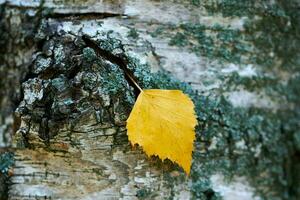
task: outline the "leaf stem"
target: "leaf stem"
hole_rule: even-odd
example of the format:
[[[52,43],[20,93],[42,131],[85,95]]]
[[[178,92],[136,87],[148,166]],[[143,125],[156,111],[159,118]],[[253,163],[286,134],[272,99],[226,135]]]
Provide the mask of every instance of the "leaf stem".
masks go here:
[[[141,92],[143,92],[142,88],[140,87],[132,77],[127,71],[126,74],[129,78],[140,91]]]

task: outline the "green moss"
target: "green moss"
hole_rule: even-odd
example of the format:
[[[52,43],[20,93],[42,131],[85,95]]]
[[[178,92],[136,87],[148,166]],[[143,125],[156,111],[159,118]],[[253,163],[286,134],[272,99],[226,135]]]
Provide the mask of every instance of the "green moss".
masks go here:
[[[136,29],[134,28],[130,28],[130,30],[128,32],[127,36],[133,39],[135,39],[139,38],[139,35]]]
[[[100,48],[106,51],[110,52],[114,52],[115,50],[122,49],[122,42],[118,39],[115,38],[110,35],[113,34],[113,30],[111,30],[106,33],[102,33],[105,34],[102,36],[106,39],[104,40],[100,40],[98,44]]]
[[[9,169],[14,163],[14,154],[10,152],[5,152],[0,154],[0,172],[3,174],[7,174],[7,173]]]
[[[188,48],[199,55],[213,59],[217,59],[222,65],[223,61],[239,64],[247,64],[252,63],[261,67],[259,76],[243,77],[235,73],[228,75],[217,75],[218,79],[222,80],[223,91],[235,90],[242,86],[249,91],[265,91],[268,96],[282,103],[282,107],[276,112],[265,109],[251,109],[234,108],[222,97],[215,99],[198,95],[194,96],[199,122],[193,166],[191,176],[193,180],[192,189],[195,198],[205,199],[205,191],[211,187],[209,183],[209,176],[214,173],[221,172],[229,178],[235,175],[246,176],[262,198],[267,199],[296,199],[300,198],[299,157],[299,128],[300,112],[299,91],[300,79],[298,74],[300,65],[300,58],[297,47],[300,43],[299,36],[299,13],[295,9],[295,0],[288,3],[276,1],[274,6],[266,3],[253,5],[252,1],[241,2],[231,1],[217,1],[216,5],[206,5],[211,14],[221,13],[225,16],[244,16],[248,17],[243,31],[229,29],[218,25],[207,27],[200,24],[183,24],[159,27],[160,35],[153,35],[157,37],[171,36],[171,45]],[[280,71],[292,74],[287,82],[281,80]],[[209,149],[213,141],[217,143],[214,149]],[[182,45],[182,39],[189,40]],[[253,19],[254,15],[260,16],[257,19]],[[184,36],[177,37],[177,32]],[[208,1],[201,1],[202,5]],[[279,70],[278,74],[273,72]]]
[[[240,1],[238,0],[221,0],[215,1],[205,0],[200,3],[199,2],[198,6],[202,6],[211,14],[213,14],[217,12],[222,12],[222,13],[225,17],[230,16],[243,16],[247,14],[253,14],[251,13],[255,12],[255,1],[249,0]],[[262,3],[263,4],[264,3],[260,2],[258,3]]]
[[[217,58],[221,61],[226,61],[236,63],[240,63],[242,55],[245,57],[249,57],[249,52],[251,48],[252,48],[250,44],[244,43],[242,41],[243,36],[241,31],[224,28],[217,24],[211,27],[209,27],[199,24],[186,23],[174,26],[174,25],[159,27],[160,35],[154,34],[155,37],[160,36],[171,37],[169,44],[173,46],[183,47],[187,47],[190,51],[203,56],[210,58]]]
[[[292,177],[294,172],[290,172],[289,168],[295,164],[296,160],[290,161],[289,166],[286,165],[287,159],[296,152],[294,145],[289,142],[292,136],[297,133],[299,126],[291,121],[299,120],[299,114],[284,114],[280,111],[272,114],[263,110],[255,109],[236,109],[231,107],[223,98],[216,102],[206,99],[203,102],[196,104],[200,125],[198,130],[203,134],[197,135],[197,142],[200,147],[204,148],[210,145],[213,138],[217,138],[217,144],[215,149],[211,150],[206,149],[204,154],[199,148],[195,153],[193,166],[198,165],[203,166],[203,163],[209,167],[203,170],[196,169],[195,172],[200,177],[211,173],[211,171],[223,171],[223,174],[247,176],[263,197],[264,196],[268,198],[282,197],[280,198],[295,198],[294,194],[289,192],[290,187],[294,188],[298,186],[287,178],[287,172]],[[237,143],[243,141],[243,148],[239,147]],[[287,126],[287,129],[282,129],[282,126]]]
[[[289,0],[288,2],[279,0],[272,2],[261,1],[257,2],[249,0],[245,1],[231,0],[222,0],[211,3],[211,1],[202,1],[201,6],[205,7],[212,15],[220,13],[225,17],[229,17],[240,16],[238,17],[247,16],[250,20],[246,23],[245,30],[245,34],[253,43],[258,50],[258,54],[262,56],[256,56],[252,58],[255,63],[273,67],[276,61],[274,57],[283,61],[284,65],[287,70],[299,69],[299,54],[297,48],[300,43],[299,33],[300,25],[300,14],[296,11],[300,3],[296,0]],[[254,21],[254,17],[259,18]]]
[[[256,2],[251,0],[242,1],[234,0],[228,0],[212,1],[207,0],[203,1],[191,1],[192,4],[205,8],[211,16],[221,14],[226,17],[244,17],[244,30],[233,29],[217,24],[210,26],[197,23],[190,23],[163,25],[157,28],[152,34],[153,37],[162,37],[171,38],[169,44],[180,47],[186,47],[197,54],[212,59],[216,59],[221,63],[224,61],[239,64],[246,64],[251,63],[258,64],[264,67],[264,70],[269,70],[281,63],[280,68],[287,71],[292,72],[299,71],[300,65],[300,55],[298,48],[300,45],[300,38],[299,34],[300,28],[300,15],[297,9],[299,5],[298,0],[289,0],[288,2],[279,0],[272,2],[260,1]]]
[[[299,130],[299,124],[295,123],[300,120],[300,113],[298,109],[291,112],[279,110],[275,113],[268,110],[253,108],[248,109],[244,108],[235,108],[222,96],[215,98],[206,97],[194,92],[188,84],[181,83],[165,72],[161,72],[150,74],[147,66],[138,64],[133,58],[130,65],[139,80],[140,84],[147,88],[157,88],[180,89],[191,96],[195,104],[199,123],[197,130],[196,148],[193,157],[193,165],[191,175],[193,181],[192,190],[195,198],[206,199],[212,195],[217,199],[221,197],[213,191],[212,191],[209,178],[213,173],[222,172],[229,179],[235,175],[246,176],[256,189],[261,196],[270,199],[278,198],[287,199],[292,199],[296,197],[299,183],[293,178],[297,170],[292,166],[297,165],[297,160],[289,159],[297,152],[298,144],[297,140],[293,141],[295,137],[298,138]],[[277,82],[271,78],[266,77],[260,78],[240,77],[236,74],[227,81],[246,85],[245,86],[251,88],[264,88],[265,84],[272,84]],[[286,87],[293,91],[288,92],[296,97],[298,94],[290,84]],[[211,149],[208,147],[216,140],[215,148]],[[297,81],[295,81],[295,89],[299,87],[296,86]]]
[[[83,50],[83,54],[84,58],[88,61],[86,62],[92,62],[97,59],[97,56],[95,52],[92,48],[86,47],[88,48],[84,48]]]
[[[124,92],[124,88],[126,88],[127,83],[124,77],[124,73],[120,67],[115,64],[110,63],[105,61],[97,56],[93,49],[89,48],[83,48],[84,61],[83,66],[87,71],[83,77],[83,84],[86,89],[91,91],[96,87],[101,87],[104,93],[109,95],[114,96],[120,95],[125,93],[125,97],[124,99],[127,103],[132,104],[134,103],[134,99],[132,94],[128,91]],[[101,40],[99,43],[100,47],[110,52],[117,52],[117,53],[122,51],[122,45],[119,40],[110,38],[107,34],[108,40]],[[97,76],[98,71],[102,71],[101,77]]]
[[[98,168],[94,168],[93,167],[92,172],[99,176],[103,176],[104,172],[103,174],[103,169]]]
[[[173,45],[182,47],[188,45],[188,40],[186,36],[187,35],[185,35],[181,33],[177,32],[175,36],[172,38],[171,39],[169,43],[170,45],[175,46]]]
[[[137,192],[136,196],[140,199],[146,199],[150,196],[151,192],[151,191],[145,188],[141,188],[143,189],[139,189]]]
[[[163,33],[165,30],[164,26],[159,26],[159,27],[154,30],[156,31],[150,32],[148,33],[153,37],[157,37],[162,34],[163,34]]]
[[[243,86],[249,90],[256,90],[269,89],[281,94],[293,106],[278,108],[277,112],[268,109],[250,108],[235,108],[220,94],[211,94],[211,96],[204,96],[192,90],[191,86],[176,79],[166,72],[162,71],[155,73],[150,73],[149,67],[133,57],[123,52],[121,41],[108,39],[101,42],[107,49],[125,59],[128,67],[134,74],[139,84],[144,88],[181,89],[193,99],[198,119],[198,125],[196,129],[196,137],[191,176],[192,181],[191,188],[195,199],[221,199],[220,194],[213,191],[210,181],[211,174],[222,173],[229,180],[236,175],[246,177],[262,198],[269,199],[296,199],[300,195],[298,173],[300,169],[299,156],[299,123],[300,117],[299,100],[299,76],[295,75],[287,82],[282,82],[279,77],[268,76],[264,73],[251,77],[242,77],[235,73],[227,76],[219,77],[229,89],[237,89],[232,87]],[[241,62],[237,56],[243,55],[249,58],[247,62],[252,58],[264,56],[264,54],[249,52],[254,46],[249,45],[247,35],[238,31],[225,29],[219,26],[210,27],[210,31],[216,33],[207,37],[206,32],[207,27],[201,25],[181,24],[177,26],[168,26],[168,30],[175,30],[180,29],[180,33],[173,44],[195,48],[199,48],[200,53],[217,58],[222,58],[231,62]],[[118,76],[116,80],[124,79],[124,75],[116,68],[109,68]],[[169,176],[164,179],[173,184],[182,181]],[[190,38],[198,40],[199,44],[193,45],[189,42]],[[174,190],[171,195],[174,195]]]
[[[248,91],[253,92],[255,91],[260,92],[265,91],[270,97],[275,96],[273,97],[278,97],[279,93],[280,93],[279,88],[283,86],[283,85],[280,80],[280,79],[277,78],[264,75],[246,76],[241,76],[236,72],[234,72],[228,75],[219,75],[218,78],[223,81],[223,86],[224,84],[223,90],[229,91],[234,90],[238,90],[241,86]]]

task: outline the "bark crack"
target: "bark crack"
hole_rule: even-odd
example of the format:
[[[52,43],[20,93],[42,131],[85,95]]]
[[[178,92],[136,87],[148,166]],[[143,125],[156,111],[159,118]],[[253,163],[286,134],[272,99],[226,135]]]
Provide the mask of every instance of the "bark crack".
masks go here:
[[[62,13],[55,11],[51,12],[47,12],[43,13],[45,18],[64,19],[68,19],[72,20],[77,19],[85,20],[92,19],[103,19],[113,17],[129,17],[126,15],[121,13],[101,12],[94,12],[88,11],[81,13],[78,12]],[[40,4],[38,6],[22,5],[12,4],[7,1],[6,1],[1,4],[0,2],[0,5],[4,5],[6,7],[11,8],[15,8],[19,10],[26,10],[31,9],[36,10],[34,9],[41,10],[48,9],[53,10],[53,8],[45,7],[44,6],[45,1],[43,0],[42,0]]]
[[[45,18],[63,19],[67,19],[72,20],[76,19],[85,20],[94,19],[92,20],[99,19],[103,19],[113,17],[124,17],[128,16],[120,13],[109,13],[105,12],[101,13],[95,12],[77,13],[63,13],[54,12],[46,14]]]
[[[94,50],[98,56],[100,56],[114,64],[115,64],[120,67],[123,71],[125,76],[125,78],[129,85],[134,88],[134,92],[136,99],[140,92],[140,91],[138,87],[134,84],[134,82],[138,82],[136,76],[135,78],[134,74],[127,66],[128,61],[124,58],[117,56],[106,50],[99,47],[97,43],[88,36],[87,35],[83,35],[82,38],[86,45]]]

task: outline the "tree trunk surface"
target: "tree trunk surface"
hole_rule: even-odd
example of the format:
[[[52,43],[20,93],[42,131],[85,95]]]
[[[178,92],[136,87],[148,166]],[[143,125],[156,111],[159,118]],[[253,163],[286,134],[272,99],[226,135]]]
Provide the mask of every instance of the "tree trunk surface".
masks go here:
[[[0,82],[0,140],[1,154],[13,153],[14,164],[6,166],[3,158],[0,180],[0,193],[3,199],[15,200],[20,199],[171,199],[296,199],[300,197],[300,159],[299,58],[300,23],[299,2],[290,0],[289,5],[281,1],[257,2],[247,1],[243,2],[226,0],[218,1],[172,1],[136,0],[132,1],[60,0],[0,0],[1,31]],[[144,88],[181,89],[193,98],[198,119],[191,175],[187,177],[179,166],[169,161],[161,161],[156,157],[147,157],[141,147],[131,145],[127,138],[126,121],[139,92],[126,75],[124,70],[131,73],[135,80]]]

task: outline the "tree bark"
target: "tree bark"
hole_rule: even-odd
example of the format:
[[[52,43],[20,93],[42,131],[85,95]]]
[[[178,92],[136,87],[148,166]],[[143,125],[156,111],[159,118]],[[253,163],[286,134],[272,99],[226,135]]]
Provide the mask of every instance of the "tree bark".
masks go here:
[[[8,0],[1,2],[1,39],[0,80],[1,91],[0,147],[13,148],[15,162],[9,174],[0,176],[0,181],[8,185],[5,196],[10,200],[23,199],[219,199],[259,199],[266,198],[291,199],[299,197],[299,152],[300,148],[299,123],[299,59],[299,54],[295,50],[299,41],[299,15],[289,14],[294,10],[278,1],[274,2],[279,8],[270,14],[273,21],[268,21],[270,16],[252,10],[263,9],[250,1],[242,5],[235,1],[235,14],[228,14],[228,0],[221,1],[220,5],[213,1],[116,1],[73,0],[19,1]],[[126,133],[126,121],[139,91],[131,82],[124,71],[130,73],[143,88],[181,89],[192,97],[196,106],[199,124],[195,143],[194,158],[191,176],[186,176],[180,167],[169,161],[162,162],[157,157],[148,158],[139,147],[130,145]],[[269,23],[273,23],[269,30],[264,28]],[[285,49],[287,42],[294,45]],[[284,44],[277,38],[285,38]],[[228,184],[225,178],[231,178]],[[242,13],[236,12],[245,9]]]

